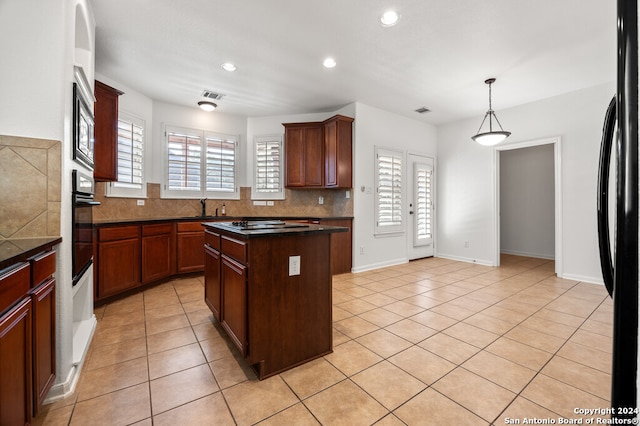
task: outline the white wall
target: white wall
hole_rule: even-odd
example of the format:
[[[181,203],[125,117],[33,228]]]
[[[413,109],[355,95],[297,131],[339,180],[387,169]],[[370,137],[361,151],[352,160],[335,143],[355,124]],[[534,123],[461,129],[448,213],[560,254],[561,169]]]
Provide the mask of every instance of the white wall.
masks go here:
[[[95,24],[92,12],[87,0],[53,0],[44,2],[29,0],[5,0],[0,3],[0,49],[2,56],[0,63],[0,134],[58,140],[62,143],[62,173],[61,200],[70,199],[71,189],[71,169],[80,167],[72,160],[72,84],[74,80],[74,65],[82,65],[88,80],[93,81],[94,64],[93,57],[95,34]],[[79,371],[73,363],[73,335],[74,305],[72,289],[71,252],[71,201],[62,203],[60,219],[62,242],[57,251],[56,325],[57,351],[56,379],[52,392],[59,395],[72,389]],[[80,31],[76,32],[77,24]]]
[[[512,133],[508,144],[556,136],[561,136],[562,200],[563,277],[590,282],[601,282],[595,219],[596,211],[596,188],[599,147],[605,109],[616,90],[614,82],[506,110],[497,109],[497,113],[503,126]],[[438,128],[437,233],[439,243],[436,247],[437,255],[475,261],[494,265],[496,249],[493,242],[496,231],[493,220],[495,166],[493,148],[478,145],[469,138],[475,133],[482,114],[472,119],[446,124]],[[469,249],[462,246],[465,240],[471,241]]]
[[[500,252],[549,259],[554,259],[555,243],[554,234],[554,197],[554,148],[553,143],[530,147],[500,151],[499,177],[500,181]]]
[[[394,264],[407,262],[407,241],[413,237],[406,234],[382,237],[374,237],[375,218],[374,214],[375,184],[374,150],[375,146],[398,149],[408,152],[436,157],[437,150],[436,141],[436,130],[434,126],[356,102],[354,152],[354,208],[353,241],[353,271],[361,271]],[[436,168],[436,180],[439,180],[438,173]],[[362,246],[364,254],[359,254]],[[439,238],[436,233],[436,245]],[[365,191],[360,190],[364,187]]]

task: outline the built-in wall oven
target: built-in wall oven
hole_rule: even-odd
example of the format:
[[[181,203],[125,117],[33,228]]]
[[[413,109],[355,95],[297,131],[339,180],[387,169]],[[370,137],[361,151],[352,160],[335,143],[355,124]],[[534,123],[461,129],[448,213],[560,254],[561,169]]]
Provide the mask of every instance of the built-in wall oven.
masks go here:
[[[101,203],[94,201],[95,188],[93,177],[85,174],[77,170],[72,170],[73,185],[72,200],[73,219],[72,246],[72,258],[73,286],[77,284],[93,262],[93,218],[92,211],[93,207]]]

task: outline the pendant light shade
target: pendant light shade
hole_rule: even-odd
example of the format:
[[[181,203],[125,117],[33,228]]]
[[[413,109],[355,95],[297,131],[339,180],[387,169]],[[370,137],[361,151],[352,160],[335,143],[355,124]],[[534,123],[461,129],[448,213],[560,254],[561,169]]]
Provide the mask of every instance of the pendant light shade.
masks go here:
[[[504,131],[495,113],[492,108],[491,93],[491,85],[495,82],[496,78],[490,78],[484,81],[489,85],[489,108],[484,117],[476,135],[471,137],[473,140],[484,146],[491,146],[496,145],[504,140],[511,135],[512,132]],[[482,132],[482,127],[487,120],[487,116],[489,120],[489,131]],[[501,130],[493,130],[493,120],[495,120]]]

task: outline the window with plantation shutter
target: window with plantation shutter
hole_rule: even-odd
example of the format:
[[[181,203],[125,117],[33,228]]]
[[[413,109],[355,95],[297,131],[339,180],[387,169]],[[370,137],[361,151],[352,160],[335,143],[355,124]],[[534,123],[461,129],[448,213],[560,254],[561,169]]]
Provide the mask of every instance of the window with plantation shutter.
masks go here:
[[[376,147],[376,184],[375,209],[376,219],[375,234],[399,233],[403,231],[403,214],[402,210],[403,196],[403,152]]]
[[[107,196],[130,197],[146,197],[146,189],[144,179],[144,121],[138,118],[129,115],[125,113],[121,113],[118,120],[117,159],[117,181],[110,183],[107,187]]]
[[[167,126],[166,131],[166,179],[162,194],[163,198],[207,198],[236,199],[240,197],[236,180],[237,170],[237,138],[233,136],[222,135],[193,129],[184,129]]]
[[[282,135],[263,135],[261,136],[256,136],[254,142],[255,153],[254,162],[254,184],[252,190],[252,199],[284,199],[283,182],[283,160]]]

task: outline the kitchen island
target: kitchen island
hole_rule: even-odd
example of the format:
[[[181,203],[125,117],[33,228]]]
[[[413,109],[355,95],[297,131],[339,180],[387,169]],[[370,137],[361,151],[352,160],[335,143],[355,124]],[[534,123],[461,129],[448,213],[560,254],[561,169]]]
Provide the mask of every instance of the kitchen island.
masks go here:
[[[232,341],[261,379],[265,378],[324,355],[332,351],[331,233],[348,232],[349,228],[277,221],[240,221],[236,222],[205,222],[205,301]]]

